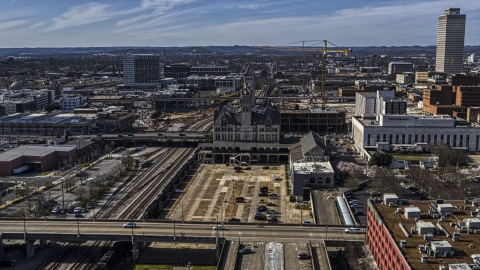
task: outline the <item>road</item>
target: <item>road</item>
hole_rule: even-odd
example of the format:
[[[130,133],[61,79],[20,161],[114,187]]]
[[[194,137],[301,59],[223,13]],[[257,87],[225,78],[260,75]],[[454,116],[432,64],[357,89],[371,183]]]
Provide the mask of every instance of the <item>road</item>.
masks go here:
[[[226,239],[231,239],[245,241],[270,241],[274,240],[280,242],[307,242],[311,240],[324,239],[326,231],[324,227],[309,226],[308,228],[297,226],[267,226],[259,228],[253,225],[227,225],[225,231],[218,231],[220,236],[225,235]],[[84,220],[80,220],[77,228],[77,220],[69,221],[53,221],[26,220],[25,225],[26,233],[47,233],[56,234],[69,233],[76,234],[78,229],[81,234],[110,234],[129,235],[132,233],[132,229],[121,227],[125,222],[95,222]],[[216,224],[187,224],[175,223],[175,229],[177,236],[181,232],[188,236],[216,237],[217,231],[211,229]],[[133,229],[134,234],[157,235],[173,235],[174,231],[174,223],[137,222],[138,228]],[[346,234],[343,227],[328,227],[328,239],[364,240],[365,234]],[[23,233],[24,229],[22,220],[2,220],[0,223],[0,233]]]

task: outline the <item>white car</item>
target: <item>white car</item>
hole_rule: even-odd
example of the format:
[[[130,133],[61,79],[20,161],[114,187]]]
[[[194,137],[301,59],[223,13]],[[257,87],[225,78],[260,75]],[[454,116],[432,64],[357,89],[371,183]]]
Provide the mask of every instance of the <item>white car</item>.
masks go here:
[[[60,212],[60,208],[59,207],[55,207],[52,211],[51,213],[54,214],[56,214]]]
[[[223,225],[220,225],[213,227],[213,230],[225,230],[225,226]]]
[[[181,189],[176,189],[175,192],[178,193],[182,193],[185,191]]]
[[[129,222],[125,224],[123,224],[124,229],[125,228],[136,228],[136,223],[134,222]]]
[[[349,229],[345,229],[345,233],[361,233],[361,230],[357,228],[347,228]]]
[[[73,202],[72,201],[71,206],[76,207],[78,206],[78,203],[77,202]]]
[[[267,216],[270,217],[277,217],[278,215],[276,213],[272,212]]]
[[[81,209],[80,207],[76,207],[74,210],[74,213],[80,213]]]
[[[353,208],[357,208],[360,206],[357,204],[351,204],[350,207]]]

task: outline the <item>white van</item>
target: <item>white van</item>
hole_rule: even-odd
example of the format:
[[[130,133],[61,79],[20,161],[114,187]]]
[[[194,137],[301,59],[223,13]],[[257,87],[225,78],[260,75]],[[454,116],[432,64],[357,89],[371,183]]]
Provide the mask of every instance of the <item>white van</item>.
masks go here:
[[[361,233],[361,230],[357,228],[347,228],[349,229],[345,229],[345,233]]]

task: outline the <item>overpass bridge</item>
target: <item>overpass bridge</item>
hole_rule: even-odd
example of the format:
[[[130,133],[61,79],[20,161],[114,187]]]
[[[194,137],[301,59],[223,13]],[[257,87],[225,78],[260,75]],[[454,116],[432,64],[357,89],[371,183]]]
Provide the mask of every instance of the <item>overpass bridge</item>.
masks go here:
[[[144,98],[126,99],[122,97],[110,98],[88,98],[84,101],[89,104],[92,103],[124,103],[145,102],[143,101],[152,102],[152,101],[159,102],[194,102],[202,100],[207,101],[228,101],[239,100],[240,98],[239,96],[229,97],[213,97],[190,97],[168,98],[159,98],[155,99],[149,98]],[[306,100],[317,100],[321,97],[311,96],[281,96],[279,97],[256,97],[257,100],[275,100],[279,101],[283,100],[287,101]],[[354,101],[356,96],[327,96],[326,99],[336,101],[340,100],[349,101]]]
[[[31,258],[36,254],[33,245],[39,239],[42,245],[48,240],[80,242],[89,241],[131,241],[134,247],[133,258],[138,258],[139,248],[145,247],[150,242],[170,242],[216,244],[218,253],[219,245],[223,244],[226,239],[230,240],[261,241],[307,242],[323,240],[326,236],[333,241],[364,241],[365,234],[346,234],[343,226],[310,226],[303,227],[297,224],[288,224],[268,225],[259,228],[251,223],[226,224],[226,230],[218,231],[211,228],[219,223],[192,222],[165,221],[137,221],[137,228],[125,228],[121,225],[129,221],[106,221],[79,219],[50,219],[46,220],[32,219],[5,219],[0,221],[0,258],[3,254],[3,239],[24,239],[26,246],[26,253],[27,259]]]
[[[172,141],[189,141],[187,142],[196,141],[204,141],[210,137],[210,132],[182,132],[174,131],[176,132],[168,131],[147,131],[149,132],[135,133],[128,133],[127,135],[117,134],[103,134],[97,138],[110,141],[130,141],[153,140],[158,140],[163,141],[167,140]],[[129,136],[128,134],[132,134],[134,136]]]

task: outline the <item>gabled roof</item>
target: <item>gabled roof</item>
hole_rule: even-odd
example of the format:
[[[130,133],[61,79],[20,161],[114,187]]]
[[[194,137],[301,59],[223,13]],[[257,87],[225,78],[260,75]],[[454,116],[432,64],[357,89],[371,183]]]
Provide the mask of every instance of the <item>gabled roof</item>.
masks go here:
[[[244,74],[247,75],[254,75],[254,73],[251,67],[248,65],[246,70]]]
[[[240,122],[236,119],[235,115],[230,112],[226,106],[224,106],[220,111],[216,111],[214,116],[214,120],[215,124],[220,125],[223,117],[224,117],[227,119],[227,123],[230,124],[240,124]]]
[[[326,152],[327,148],[322,138],[316,134],[312,132],[309,132],[308,134],[303,137],[300,141],[303,151],[304,154],[309,152],[311,150],[316,147],[318,147],[323,150],[324,154]]]
[[[272,125],[279,125],[280,123],[280,115],[278,111],[275,111],[268,107],[267,106],[264,113],[259,115],[254,115],[254,121],[258,124],[262,125],[265,124],[266,120],[269,118],[271,119],[272,123]]]

